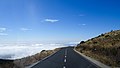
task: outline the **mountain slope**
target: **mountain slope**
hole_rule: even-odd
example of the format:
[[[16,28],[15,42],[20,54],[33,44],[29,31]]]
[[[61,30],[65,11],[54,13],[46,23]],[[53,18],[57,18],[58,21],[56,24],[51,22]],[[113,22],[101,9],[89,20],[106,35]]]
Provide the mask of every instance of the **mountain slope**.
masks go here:
[[[41,52],[34,55],[23,58],[14,60],[14,67],[17,68],[25,68],[25,67],[30,65],[36,62],[41,60],[46,57],[54,53],[60,49],[57,48],[53,50],[42,50]]]
[[[76,50],[86,55],[99,61],[110,66],[120,66],[120,30],[115,30],[117,31],[113,31],[103,34],[102,34],[94,38],[90,39],[86,41],[81,41],[81,43],[77,45]]]
[[[14,66],[13,60],[6,60],[0,59],[0,68],[13,68]]]
[[[54,53],[60,49],[61,48],[57,48],[53,50],[42,50],[41,52],[34,55],[22,58],[21,59],[11,60],[0,59],[0,68],[25,68],[25,67],[30,65],[36,62],[41,60],[46,57]]]

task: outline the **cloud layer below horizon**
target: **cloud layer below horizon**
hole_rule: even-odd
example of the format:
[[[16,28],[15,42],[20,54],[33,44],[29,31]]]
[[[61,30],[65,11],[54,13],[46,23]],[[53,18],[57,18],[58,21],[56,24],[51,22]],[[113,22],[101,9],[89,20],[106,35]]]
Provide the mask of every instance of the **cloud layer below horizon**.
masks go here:
[[[66,44],[68,45],[64,44],[48,44],[34,43],[20,43],[18,44],[0,44],[0,59],[17,59],[32,55],[33,55],[40,52],[40,51],[45,50],[50,50],[60,47],[64,47],[72,44]],[[73,44],[72,45],[73,47]]]

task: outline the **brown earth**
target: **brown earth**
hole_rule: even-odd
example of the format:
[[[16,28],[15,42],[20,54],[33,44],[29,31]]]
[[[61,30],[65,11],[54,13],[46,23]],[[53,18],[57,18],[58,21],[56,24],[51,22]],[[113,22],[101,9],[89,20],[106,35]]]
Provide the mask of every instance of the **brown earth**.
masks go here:
[[[103,34],[102,34],[94,38],[90,39],[86,41],[81,41],[80,44],[77,45],[76,50],[86,55],[87,56],[88,56],[97,60],[107,65],[114,67],[120,67],[120,30],[115,30],[117,31],[113,31]]]
[[[25,67],[30,65],[38,61],[39,61],[48,56],[51,55],[60,49],[61,48],[57,48],[53,50],[42,50],[41,52],[34,55],[22,58],[21,59],[11,60],[0,59],[0,68],[25,68]]]

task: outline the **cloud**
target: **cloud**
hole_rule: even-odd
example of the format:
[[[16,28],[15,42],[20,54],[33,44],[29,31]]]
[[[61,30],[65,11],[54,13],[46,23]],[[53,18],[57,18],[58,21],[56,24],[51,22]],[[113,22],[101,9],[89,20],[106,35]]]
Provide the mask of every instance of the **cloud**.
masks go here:
[[[2,28],[4,27],[0,28],[0,36],[5,36],[9,34],[5,33],[3,33],[7,31],[7,28]]]
[[[70,42],[67,44],[79,44],[79,42]]]
[[[6,33],[0,33],[0,36],[5,36],[9,34]]]
[[[87,24],[82,24],[84,26]]]
[[[33,29],[25,28],[20,28],[21,31],[28,31]]]
[[[85,26],[87,24],[77,24],[80,26]]]
[[[7,29],[8,28],[0,28],[0,32],[5,32]]]
[[[56,44],[52,44],[51,46],[51,44],[47,44],[35,43],[28,42],[23,45],[23,43],[21,42],[16,44],[14,43],[12,43],[8,44],[10,43],[4,44],[0,44],[0,58],[7,59],[17,59],[32,55],[33,55],[40,52],[40,51],[45,50],[51,50],[55,48],[61,47],[65,47],[66,46],[62,44],[60,45]]]
[[[45,22],[49,22],[54,23],[60,21],[56,19],[44,19],[43,23],[45,20]]]

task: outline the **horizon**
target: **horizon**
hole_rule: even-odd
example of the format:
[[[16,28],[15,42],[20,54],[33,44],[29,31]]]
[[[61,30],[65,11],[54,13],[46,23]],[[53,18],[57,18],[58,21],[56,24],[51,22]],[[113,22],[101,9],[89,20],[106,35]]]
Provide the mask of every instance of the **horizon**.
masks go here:
[[[120,13],[120,0],[0,0],[0,68],[57,68],[109,68],[113,67],[118,68],[120,67]]]

